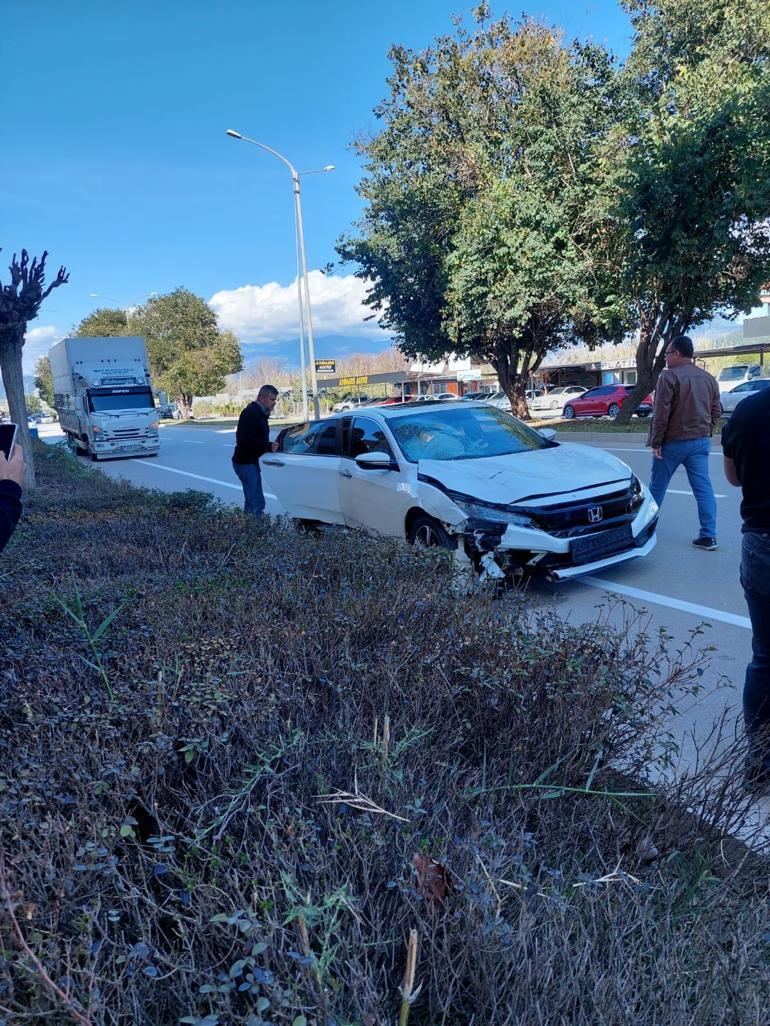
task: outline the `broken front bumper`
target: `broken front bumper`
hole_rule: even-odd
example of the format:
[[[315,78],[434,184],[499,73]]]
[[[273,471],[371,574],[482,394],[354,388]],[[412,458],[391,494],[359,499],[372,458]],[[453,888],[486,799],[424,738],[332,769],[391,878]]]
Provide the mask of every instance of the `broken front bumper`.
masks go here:
[[[557,537],[540,531],[517,527],[499,521],[468,518],[456,532],[461,535],[463,553],[481,573],[491,577],[513,577],[529,574],[545,575],[553,580],[562,580],[596,571],[626,560],[649,554],[655,546],[658,509],[651,497],[647,497],[633,521],[621,527],[576,537]]]

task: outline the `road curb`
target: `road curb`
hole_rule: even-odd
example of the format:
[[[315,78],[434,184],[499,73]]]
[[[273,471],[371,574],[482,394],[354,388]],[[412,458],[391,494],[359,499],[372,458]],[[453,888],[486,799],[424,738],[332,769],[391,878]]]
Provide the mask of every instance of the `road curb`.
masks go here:
[[[593,432],[561,431],[557,428],[556,439],[563,442],[569,441],[595,443],[605,442],[609,448],[613,443],[626,445],[633,443],[642,451],[649,448],[646,445],[646,436],[638,432],[608,432],[597,431]],[[716,438],[712,438],[712,451],[722,453],[721,444]]]

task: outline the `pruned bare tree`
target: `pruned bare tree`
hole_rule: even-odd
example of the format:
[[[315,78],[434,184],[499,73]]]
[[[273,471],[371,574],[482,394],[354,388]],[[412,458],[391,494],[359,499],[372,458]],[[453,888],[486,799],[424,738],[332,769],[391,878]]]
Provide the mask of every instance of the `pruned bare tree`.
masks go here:
[[[52,291],[69,280],[69,274],[62,265],[55,278],[46,286],[45,279],[45,266],[48,253],[44,251],[40,258],[34,257],[31,261],[26,250],[22,249],[20,258],[14,253],[9,269],[10,279],[6,285],[0,280],[0,368],[8,402],[11,419],[17,423],[27,465],[27,485],[32,486],[35,482],[34,467],[28,423],[22,367],[22,353],[28,322],[35,319],[43,302]]]

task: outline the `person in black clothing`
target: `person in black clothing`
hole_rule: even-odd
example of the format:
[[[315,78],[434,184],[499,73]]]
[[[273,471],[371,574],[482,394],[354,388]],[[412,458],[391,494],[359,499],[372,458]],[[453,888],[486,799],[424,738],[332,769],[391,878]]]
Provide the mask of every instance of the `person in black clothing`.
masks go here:
[[[240,415],[236,431],[236,445],[232,459],[234,471],[242,483],[244,494],[244,510],[256,518],[260,518],[265,508],[259,461],[260,457],[266,453],[275,450],[269,439],[269,418],[275,406],[279,392],[273,385],[263,385],[259,392],[257,399],[244,408]]]
[[[722,440],[725,476],[732,485],[742,488],[742,554],[740,574],[752,627],[752,658],[746,670],[743,698],[744,721],[750,747],[746,771],[746,783],[753,790],[763,790],[770,786],[770,457],[770,386],[742,400],[723,429]]]
[[[16,446],[9,462],[4,453],[0,451],[0,552],[4,548],[13,533],[22,511],[22,485],[25,475],[26,467],[21,446]]]

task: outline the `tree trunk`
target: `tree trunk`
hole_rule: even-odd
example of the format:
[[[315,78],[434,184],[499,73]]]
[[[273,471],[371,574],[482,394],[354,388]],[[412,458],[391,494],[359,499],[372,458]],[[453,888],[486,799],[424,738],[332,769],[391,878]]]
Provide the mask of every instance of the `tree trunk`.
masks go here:
[[[512,413],[524,421],[530,418],[525,396],[526,380],[529,373],[526,360],[521,372],[518,369],[520,345],[517,341],[509,344],[502,343],[498,344],[493,355],[489,359],[497,374],[500,387],[509,399]],[[526,356],[531,359],[531,352]]]
[[[189,419],[193,400],[193,396],[190,394],[180,394],[177,398],[177,405],[180,411],[181,419]]]
[[[690,319],[685,313],[674,314],[667,308],[659,305],[641,317],[640,330],[640,337],[636,352],[637,382],[622,405],[615,422],[621,425],[627,425],[642,400],[655,389],[659,375],[665,366],[665,350],[670,340],[685,331]]]
[[[24,335],[16,333],[15,335],[8,335],[0,341],[0,366],[11,420],[18,425],[17,444],[22,444],[26,466],[25,486],[30,488],[35,486],[35,472],[30,431],[28,425],[28,412],[26,408],[22,364],[22,351]]]

